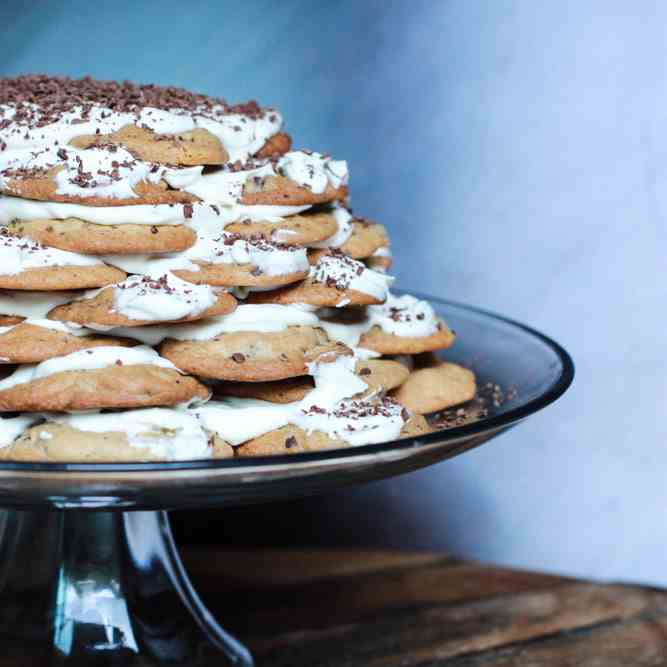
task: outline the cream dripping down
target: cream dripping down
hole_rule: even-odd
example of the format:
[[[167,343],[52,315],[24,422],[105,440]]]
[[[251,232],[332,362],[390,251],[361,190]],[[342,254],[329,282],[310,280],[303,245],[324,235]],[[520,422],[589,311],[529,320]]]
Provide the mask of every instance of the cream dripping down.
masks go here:
[[[309,364],[309,372],[314,378],[315,388],[300,401],[289,404],[277,404],[255,399],[230,398],[209,403],[192,409],[206,430],[213,432],[226,441],[235,446],[292,423],[308,432],[323,432],[333,439],[342,440],[352,445],[369,444],[397,438],[408,416],[402,406],[388,399],[373,397],[355,400],[351,398],[369,388],[354,372],[356,361],[355,357],[339,357],[331,362]]]
[[[100,413],[57,415],[46,415],[49,421],[86,432],[102,433],[119,432],[124,434],[129,444],[134,447],[147,450],[156,458],[168,460],[185,460],[210,458],[212,453],[208,435],[204,431],[195,416],[183,410],[164,408],[150,408],[146,409],[125,410],[121,413]]]
[[[346,256],[339,252],[335,252],[331,254],[323,255],[315,265],[311,267],[309,276],[312,281],[322,283],[340,290],[353,290],[370,295],[383,302],[389,294],[389,288],[395,279],[386,274],[368,269],[363,263]],[[348,304],[344,301],[336,305],[340,307]]]
[[[334,311],[323,309],[319,311],[320,326],[324,329],[330,339],[343,343],[351,347],[356,347],[362,335],[375,326],[379,327],[383,332],[401,337],[412,338],[427,337],[436,333],[439,329],[440,321],[432,307],[429,303],[409,295],[397,296],[390,293],[385,303],[366,307],[365,314],[359,321],[351,322],[346,322],[338,318]]]

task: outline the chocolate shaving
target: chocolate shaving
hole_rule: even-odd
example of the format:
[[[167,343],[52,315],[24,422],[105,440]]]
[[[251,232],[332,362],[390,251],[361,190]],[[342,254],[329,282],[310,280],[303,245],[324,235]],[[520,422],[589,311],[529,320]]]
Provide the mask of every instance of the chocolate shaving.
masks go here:
[[[293,436],[288,436],[285,440],[285,445],[286,449],[289,449],[297,445],[297,441],[296,437],[292,435]]]
[[[337,249],[331,249],[328,253],[322,256],[311,270],[311,277],[313,281],[325,284],[327,287],[341,291],[343,291],[349,288],[354,278],[362,275],[366,267],[360,262],[349,257]]]
[[[117,113],[137,114],[137,121],[141,110],[151,108],[191,115],[198,115],[214,120],[218,120],[230,114],[239,114],[244,117],[255,119],[268,116],[270,122],[277,123],[278,118],[272,109],[263,109],[254,101],[233,105],[228,104],[224,99],[191,92],[182,88],[149,84],[96,80],[89,77],[78,79],[37,74],[0,79],[0,105],[8,105],[17,110],[13,118],[0,121],[0,132],[13,124],[34,129],[56,122],[71,111],[78,110],[78,116],[71,120],[72,124],[87,122],[94,107],[103,107]]]

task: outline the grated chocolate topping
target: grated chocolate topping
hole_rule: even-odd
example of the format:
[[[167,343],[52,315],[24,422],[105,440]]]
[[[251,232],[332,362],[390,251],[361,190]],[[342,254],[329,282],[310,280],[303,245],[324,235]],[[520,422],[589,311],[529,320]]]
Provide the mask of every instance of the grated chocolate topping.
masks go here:
[[[357,421],[372,417],[382,417],[391,418],[399,415],[404,422],[408,421],[410,417],[409,412],[399,403],[391,397],[383,397],[371,401],[362,399],[360,400],[346,399],[342,401],[333,409],[329,411],[316,405],[312,405],[307,409],[302,411],[305,415],[324,414],[329,414],[334,417],[352,421]]]
[[[161,292],[168,295],[172,295],[176,294],[182,297],[186,303],[191,303],[196,302],[195,286],[183,286],[175,287],[169,284],[169,276],[165,274],[161,276],[139,275],[134,275],[122,282],[114,285],[114,289],[121,290],[137,290],[139,296],[145,296],[155,292]]]
[[[219,236],[212,239],[213,243],[220,244],[226,246],[233,246],[238,240],[260,251],[267,252],[273,252],[278,251],[295,253],[302,250],[302,248],[288,245],[283,243],[269,242],[260,234],[256,234],[245,236],[231,232],[224,232]],[[217,253],[219,255],[224,254],[224,250]]]
[[[313,281],[325,284],[327,287],[334,288],[338,290],[345,290],[349,288],[355,278],[362,275],[366,268],[363,263],[353,259],[346,255],[338,249],[330,249],[329,252],[321,257],[315,266],[311,267],[311,277]]]
[[[119,113],[136,113],[147,107],[168,111],[178,110],[215,119],[228,114],[238,114],[252,118],[274,113],[271,109],[262,109],[255,100],[233,106],[221,98],[191,92],[179,87],[97,80],[87,76],[80,79],[35,74],[8,78],[0,78],[0,105],[7,105],[16,108],[16,113],[11,120],[0,121],[0,130],[12,122],[32,128],[38,128],[56,122],[64,115],[76,108],[81,108],[81,121],[87,120],[93,107],[104,107]]]

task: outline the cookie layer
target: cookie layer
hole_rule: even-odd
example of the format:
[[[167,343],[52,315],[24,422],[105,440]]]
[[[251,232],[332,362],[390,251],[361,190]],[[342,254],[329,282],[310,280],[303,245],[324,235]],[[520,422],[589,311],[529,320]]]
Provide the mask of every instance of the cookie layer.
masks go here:
[[[0,381],[0,411],[63,411],[178,404],[198,400],[206,400],[210,394],[207,388],[196,380],[183,375],[174,365],[147,346],[125,347],[114,345],[80,350],[67,355],[50,359],[35,365],[21,365],[10,375]]]
[[[409,295],[397,296],[389,292],[386,302],[380,305],[372,305],[364,308],[325,309],[318,311],[321,327],[325,329],[330,339],[342,342],[351,347],[361,347],[373,350],[381,354],[414,354],[449,347],[454,341],[455,335],[437,315],[429,303]]]
[[[217,286],[238,287],[277,288],[299,282],[307,275],[307,270],[278,275],[270,275],[260,272],[254,265],[214,264],[209,264],[198,261],[192,262],[200,267],[198,271],[182,270],[175,269],[173,273],[184,280],[198,285],[205,284]]]
[[[127,125],[115,132],[104,134],[81,135],[70,140],[69,145],[83,150],[95,146],[112,145],[121,146],[135,157],[143,160],[166,164],[193,166],[200,165],[217,165],[226,163],[229,157],[219,140],[207,130],[199,128],[177,134],[161,135],[147,128],[134,125]]]
[[[336,219],[330,212],[315,212],[311,213],[293,215],[275,222],[259,221],[253,221],[248,218],[226,225],[225,230],[239,235],[244,238],[262,237],[268,241],[290,245],[306,247],[324,240],[335,234],[337,227]]]
[[[165,164],[189,166],[208,165],[223,165],[229,161],[229,154],[220,142],[218,138],[205,129],[199,128],[177,134],[159,134],[149,129],[132,125],[127,125],[116,132],[108,134],[81,135],[71,140],[70,145],[83,149],[96,145],[112,144],[122,146],[134,156],[143,160]],[[255,156],[259,158],[277,157],[289,151],[291,144],[291,137],[285,133],[279,133],[268,139]]]
[[[358,346],[384,355],[403,354],[418,354],[450,347],[455,342],[455,335],[441,319],[438,324],[438,330],[429,336],[417,337],[401,336],[383,331],[378,325],[374,326],[360,337]]]
[[[166,184],[153,184],[139,181],[133,188],[133,195],[123,199],[107,197],[100,195],[66,194],[57,192],[58,187],[55,179],[58,169],[49,171],[42,176],[13,178],[5,178],[0,186],[0,192],[17,197],[42,201],[69,203],[100,207],[142,205],[179,204],[185,204],[197,201],[193,196],[181,191],[167,189]]]
[[[157,457],[146,447],[137,447],[130,445],[125,435],[119,432],[97,433],[85,432],[60,424],[45,423],[29,429],[10,445],[0,449],[0,460],[21,461],[27,462],[84,463],[142,462],[168,460]]]
[[[189,166],[210,165],[223,165],[229,161],[229,154],[217,138],[206,129],[199,128],[178,134],[159,134],[149,129],[132,125],[128,125],[116,132],[103,135],[82,135],[71,140],[70,145],[83,149],[96,145],[112,144],[121,146],[137,158],[162,164]],[[278,133],[267,140],[255,156],[259,158],[277,157],[289,151],[291,144],[291,137],[285,133]]]
[[[370,256],[365,259],[364,262],[368,268],[376,271],[385,272],[389,270],[393,263],[393,256],[389,246],[384,246],[379,248]]]
[[[290,151],[292,144],[292,140],[289,134],[283,132],[279,132],[268,138],[260,150],[254,156],[259,159],[276,158],[281,156]]]
[[[248,181],[244,187],[241,203],[245,205],[286,205],[295,206],[320,204],[346,200],[348,195],[348,187],[343,185],[336,187],[328,184],[324,191],[318,193],[301,186],[289,179],[282,176],[269,176],[258,181],[252,180]]]
[[[192,246],[197,238],[194,230],[184,225],[140,225],[136,224],[106,225],[96,224],[73,218],[62,220],[25,220],[11,222],[6,227],[9,234],[33,239],[45,245],[68,251],[90,255],[117,254],[141,254],[175,252],[184,250]]]
[[[387,298],[389,287],[394,278],[367,269],[363,264],[344,255],[338,250],[321,254],[317,251],[317,262],[311,267],[307,280],[275,291],[253,293],[248,300],[252,303],[302,304],[318,307],[339,307],[349,305],[358,305],[381,304]]]
[[[63,324],[46,322],[42,320],[29,320],[13,325],[8,329],[0,328],[0,362],[16,364],[30,364],[69,354],[78,350],[103,346],[131,346],[133,341],[112,338],[98,335],[84,329],[84,335],[74,327]]]
[[[312,376],[302,375],[275,381],[245,382],[227,381],[216,384],[211,387],[215,397],[233,397],[255,399],[277,404],[289,404],[302,400],[308,393],[314,389],[314,382]]]
[[[27,319],[21,316],[5,315],[0,315],[0,326],[6,327],[16,325]]]
[[[174,405],[197,399],[205,400],[209,394],[208,389],[194,378],[181,375],[177,370],[148,365],[117,366],[89,371],[67,371],[17,385],[0,391],[0,411],[64,411],[109,408],[133,408],[149,406]]]
[[[339,248],[343,253],[355,259],[365,259],[370,257],[380,248],[389,246],[389,240],[387,232],[384,226],[357,218],[352,221],[352,232],[350,238]]]
[[[309,326],[293,326],[281,331],[259,333],[251,331],[224,333],[211,340],[166,340],[160,347],[161,355],[175,364],[178,368],[201,377],[246,382],[258,382],[282,379],[307,374],[309,364],[325,354],[350,354],[349,349],[342,345],[331,343],[322,330]]]
[[[104,264],[82,267],[75,267],[65,266],[28,269],[16,275],[0,275],[0,289],[5,289],[35,291],[52,291],[84,289],[101,287],[122,280],[126,274],[118,269]]]
[[[419,414],[424,414],[448,408],[473,399],[476,392],[475,376],[471,371],[457,364],[432,360],[430,366],[419,368],[411,372],[406,381],[391,393],[393,397],[412,411]]]
[[[327,434],[317,431],[308,432],[296,426],[288,425],[247,442],[235,448],[235,455],[241,457],[283,455],[350,447],[351,445],[343,440],[330,438]],[[411,437],[430,432],[430,428],[422,416],[414,416],[404,425],[399,437]]]

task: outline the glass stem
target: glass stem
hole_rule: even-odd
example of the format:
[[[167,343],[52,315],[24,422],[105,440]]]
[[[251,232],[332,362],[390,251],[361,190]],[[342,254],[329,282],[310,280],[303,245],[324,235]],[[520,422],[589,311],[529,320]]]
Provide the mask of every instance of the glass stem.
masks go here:
[[[252,666],[252,659],[247,650],[219,626],[201,602],[189,581],[177,552],[165,512],[101,512],[68,510],[50,513],[14,511],[0,511],[0,640],[10,654],[33,658],[43,665],[122,665],[126,667],[167,664],[195,666],[204,664]]]

